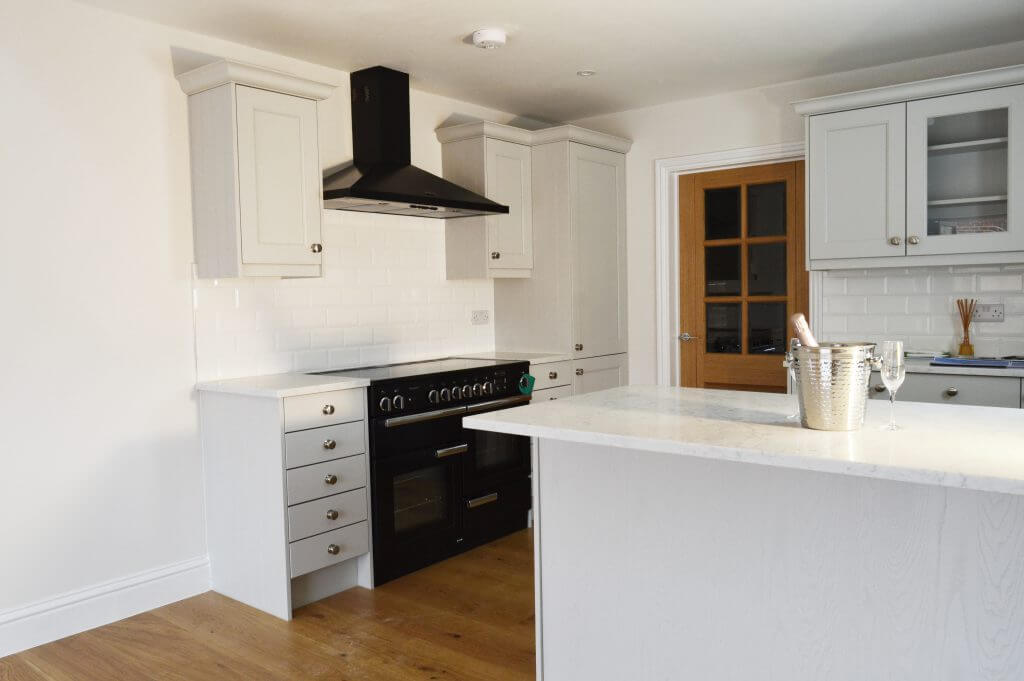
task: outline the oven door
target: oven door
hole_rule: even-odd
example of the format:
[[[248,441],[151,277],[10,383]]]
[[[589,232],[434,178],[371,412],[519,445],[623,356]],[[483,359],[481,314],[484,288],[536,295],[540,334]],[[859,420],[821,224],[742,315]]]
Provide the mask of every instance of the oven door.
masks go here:
[[[478,430],[464,429],[464,437],[469,447],[469,455],[463,459],[463,491],[467,498],[486,494],[505,482],[512,480],[526,479],[530,473],[530,441],[529,437]],[[530,401],[528,396],[518,396],[470,406],[467,414],[477,414],[526,404]]]
[[[375,582],[379,584],[435,562],[456,552],[461,536],[463,494],[460,486],[462,458],[468,449],[465,444],[456,443],[449,446],[416,450],[373,459],[371,464],[372,476]]]

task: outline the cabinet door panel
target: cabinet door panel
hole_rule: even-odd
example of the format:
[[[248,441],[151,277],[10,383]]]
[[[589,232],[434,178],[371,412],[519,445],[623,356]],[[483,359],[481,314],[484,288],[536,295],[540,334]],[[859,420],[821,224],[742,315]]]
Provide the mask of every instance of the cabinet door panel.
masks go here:
[[[573,396],[621,386],[628,384],[627,369],[627,353],[614,355],[574,360],[574,372],[572,390]]]
[[[1024,222],[1020,213],[1022,191],[1016,190],[1024,180],[1024,86],[1014,86],[916,101],[907,104],[907,255],[925,255],[1017,251],[1024,250]]]
[[[808,216],[808,250],[811,261],[818,259],[905,256],[905,158],[906,104],[895,104],[857,110],[812,116],[809,123]],[[900,240],[896,246],[890,242],[895,238]]]
[[[322,183],[318,157],[316,103],[311,100],[237,85],[236,103],[238,158],[239,203],[241,227],[242,262],[249,264],[320,264],[321,256],[313,251],[312,244],[321,242]]]
[[[488,198],[510,207],[508,215],[494,215],[486,217],[489,265],[489,269],[529,269],[533,266],[530,155],[530,150],[527,146],[489,138],[486,142],[486,181]],[[499,258],[493,258],[490,254],[499,254]]]
[[[575,357],[585,357],[620,353],[626,351],[625,168],[624,155],[575,143],[570,143],[570,189],[572,255],[571,270]]]

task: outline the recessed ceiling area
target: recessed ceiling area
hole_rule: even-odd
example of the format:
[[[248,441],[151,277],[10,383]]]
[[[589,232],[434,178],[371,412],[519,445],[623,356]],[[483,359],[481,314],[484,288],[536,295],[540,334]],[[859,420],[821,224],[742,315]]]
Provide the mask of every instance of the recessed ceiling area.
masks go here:
[[[1015,0],[831,0],[827,2],[743,0],[718,1],[635,0],[627,3],[602,3],[591,0],[464,0],[458,3],[417,0],[186,0],[85,0],[89,4],[344,70],[351,70],[379,64],[410,72],[413,87],[517,114],[552,121],[564,121],[680,99],[781,82],[1024,39],[1024,2]],[[509,42],[499,49],[478,50],[465,38],[484,26],[506,29]],[[579,78],[579,70],[596,70],[594,77]]]

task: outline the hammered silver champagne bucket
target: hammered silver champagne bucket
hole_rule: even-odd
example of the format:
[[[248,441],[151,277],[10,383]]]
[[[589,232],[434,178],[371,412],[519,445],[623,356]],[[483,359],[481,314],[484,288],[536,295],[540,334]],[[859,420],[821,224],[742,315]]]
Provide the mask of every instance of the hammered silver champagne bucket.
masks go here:
[[[824,344],[820,347],[808,347],[795,343],[786,356],[785,366],[793,368],[802,424],[806,428],[833,431],[849,431],[861,428],[864,420],[870,374],[873,368],[877,368],[878,362],[874,355],[875,343],[834,343]]]

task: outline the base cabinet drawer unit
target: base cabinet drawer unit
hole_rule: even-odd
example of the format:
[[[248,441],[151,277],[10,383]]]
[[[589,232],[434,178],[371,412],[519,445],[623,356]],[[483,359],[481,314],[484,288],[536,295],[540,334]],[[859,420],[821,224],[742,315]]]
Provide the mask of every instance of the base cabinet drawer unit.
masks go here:
[[[572,361],[566,360],[567,361],[554,362],[542,364],[531,364],[531,373],[535,378],[534,391],[538,391],[572,384]]]
[[[908,401],[1013,408],[1020,408],[1022,395],[1021,379],[1014,377],[911,373],[907,373],[904,383],[898,390],[896,396],[897,402]],[[871,376],[869,388],[869,398],[887,400],[889,395],[878,373],[874,372]]]
[[[582,359],[573,360],[574,371],[572,388],[573,395],[577,395],[628,385],[628,370],[627,353],[618,354]]]
[[[207,533],[212,590],[288,621],[293,609],[355,586],[373,587],[369,498],[365,389],[360,382],[350,389],[315,392],[317,386],[296,388],[285,377],[280,388],[273,380],[240,379],[199,385],[200,411],[204,461]]]
[[[573,396],[573,389],[571,385],[565,385],[556,387],[539,390],[534,390],[532,397],[534,403],[559,399]]]

